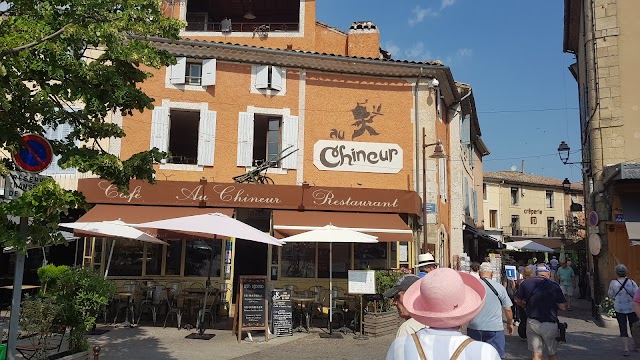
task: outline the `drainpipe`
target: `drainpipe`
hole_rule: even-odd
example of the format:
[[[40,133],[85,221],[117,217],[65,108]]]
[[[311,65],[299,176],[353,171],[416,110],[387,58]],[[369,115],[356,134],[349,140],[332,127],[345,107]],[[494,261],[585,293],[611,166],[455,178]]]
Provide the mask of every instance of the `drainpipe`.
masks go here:
[[[420,66],[420,73],[417,78],[414,90],[414,124],[415,146],[415,159],[414,184],[416,193],[419,193],[419,176],[420,160],[419,156],[420,152],[419,127],[419,111],[418,90],[420,81],[423,76],[423,68]],[[418,274],[418,270],[415,266],[418,264],[419,246],[419,239],[415,239],[414,250],[414,260],[415,274]],[[427,221],[426,216],[423,216],[423,226],[422,231],[427,232]],[[423,198],[422,204],[426,203]],[[425,197],[426,193],[421,195]]]

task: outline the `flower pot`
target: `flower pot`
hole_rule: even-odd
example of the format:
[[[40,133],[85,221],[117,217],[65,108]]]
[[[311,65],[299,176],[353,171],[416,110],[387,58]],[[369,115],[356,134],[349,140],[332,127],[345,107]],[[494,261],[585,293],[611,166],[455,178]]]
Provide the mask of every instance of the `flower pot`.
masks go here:
[[[617,319],[604,314],[599,314],[599,318],[600,320],[598,323],[599,326],[606,328],[618,328],[618,326]]]
[[[402,322],[402,320],[398,315],[398,313],[395,309],[392,311],[377,313],[368,313],[364,315],[363,329],[366,335],[373,337],[383,336],[396,333],[399,326]]]

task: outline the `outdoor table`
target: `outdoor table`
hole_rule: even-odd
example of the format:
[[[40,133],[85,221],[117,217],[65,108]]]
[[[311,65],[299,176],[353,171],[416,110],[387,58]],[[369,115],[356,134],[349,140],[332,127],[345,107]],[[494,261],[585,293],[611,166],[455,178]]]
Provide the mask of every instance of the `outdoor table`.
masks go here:
[[[131,301],[131,299],[134,295],[134,293],[130,292],[118,292],[116,295],[121,298],[126,298],[127,300],[127,305],[125,313],[125,322],[122,324],[127,327],[132,327],[133,325],[129,320],[128,316],[129,310],[129,305]],[[135,314],[132,315],[135,316]]]
[[[304,331],[309,332],[309,327],[308,323],[306,330],[303,325],[303,305],[306,303],[311,303],[317,300],[316,299],[315,297],[297,296],[296,297],[295,295],[291,297],[291,301],[296,304],[299,305],[300,317],[300,321],[299,326],[294,329],[294,331],[298,332],[302,332]]]

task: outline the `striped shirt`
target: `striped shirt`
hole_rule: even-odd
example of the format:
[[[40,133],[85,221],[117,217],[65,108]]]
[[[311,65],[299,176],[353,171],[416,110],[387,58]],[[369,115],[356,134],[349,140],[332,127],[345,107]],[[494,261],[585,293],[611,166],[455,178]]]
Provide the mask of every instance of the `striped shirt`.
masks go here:
[[[439,329],[427,328],[417,332],[424,352],[428,360],[449,360],[460,344],[468,338],[456,329]],[[420,359],[418,351],[411,335],[395,338],[387,354],[386,360],[416,360]],[[493,346],[487,343],[475,341],[467,346],[457,360],[500,360],[500,356]]]

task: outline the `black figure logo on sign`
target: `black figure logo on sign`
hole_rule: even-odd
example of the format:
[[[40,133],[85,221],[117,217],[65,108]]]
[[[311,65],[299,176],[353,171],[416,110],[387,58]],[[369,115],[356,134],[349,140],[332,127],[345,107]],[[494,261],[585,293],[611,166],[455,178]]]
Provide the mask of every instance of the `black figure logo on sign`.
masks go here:
[[[382,104],[372,106],[371,111],[368,110],[366,106],[368,100],[366,100],[362,103],[357,102],[356,108],[351,110],[355,121],[350,125],[357,127],[352,134],[352,140],[362,135],[366,132],[370,135],[374,136],[380,134],[373,128],[372,124],[375,117],[379,115],[382,116],[381,110]],[[329,138],[334,139],[344,140],[345,132],[334,128],[330,130]]]

